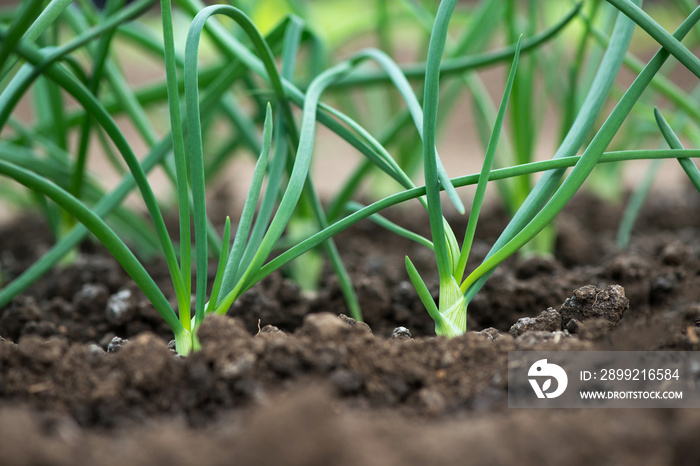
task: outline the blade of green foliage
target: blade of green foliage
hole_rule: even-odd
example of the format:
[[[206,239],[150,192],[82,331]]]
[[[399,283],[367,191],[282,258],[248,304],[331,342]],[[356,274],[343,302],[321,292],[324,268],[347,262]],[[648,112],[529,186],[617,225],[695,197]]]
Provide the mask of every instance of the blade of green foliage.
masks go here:
[[[214,41],[223,51],[240,60],[252,71],[265,79],[270,70],[265,71],[268,63],[263,63],[239,43],[232,39],[218,23],[209,23]],[[355,135],[345,129],[333,118],[322,113],[318,117],[320,122],[335,132],[359,150],[366,156],[371,156],[367,146],[357,139]],[[282,86],[290,99],[299,106],[303,103],[304,97],[300,90],[286,80],[282,80]],[[195,13],[202,5],[198,0],[180,0],[180,4],[189,11]],[[508,48],[507,53],[501,55],[494,61],[487,62],[494,63],[504,59],[511,59],[514,52]],[[580,4],[570,12],[565,19],[569,21],[573,18],[580,7]],[[272,84],[278,95],[281,93],[277,89],[278,84],[273,79]],[[459,71],[463,71],[461,65],[455,68]],[[390,79],[388,75],[383,75],[383,79]],[[551,34],[557,33],[550,29]],[[470,62],[467,67],[475,64]],[[523,44],[524,50],[526,40]]]
[[[81,198],[81,192],[85,175],[92,124],[91,118],[86,117],[83,122],[80,132],[80,136],[78,147],[77,157],[74,168],[73,179],[71,185],[71,192],[76,198]],[[96,99],[99,94],[99,90],[114,33],[113,29],[100,37],[97,45],[93,53],[92,67],[93,67],[89,82],[87,84],[88,89]],[[107,0],[105,14],[108,17],[120,9],[123,4],[123,0]]]
[[[272,143],[273,129],[272,111],[270,105],[268,105],[266,111],[263,133],[263,141],[260,155],[254,169],[253,175],[244,206],[235,235],[231,253],[226,263],[223,278],[222,289],[227,292],[233,288],[241,266],[243,256],[253,220],[268,163]],[[215,305],[219,303],[212,300]]]
[[[689,70],[700,79],[700,59],[680,43],[676,35],[671,35],[639,7],[629,0],[606,0],[631,19],[643,29]],[[689,17],[690,19],[700,7],[699,5]]]
[[[582,156],[570,174],[550,200],[521,231],[471,273],[463,283],[461,288],[465,292],[479,278],[516,251],[551,221],[578,189],[596,164],[605,149],[611,141],[629,112],[653,77],[659,70],[670,54],[664,47],[658,51],[642,72],[636,79],[615,107]],[[700,7],[692,15],[687,18],[674,34],[675,39],[682,39],[700,18]]]
[[[53,84],[42,78],[36,85],[32,91],[32,101],[36,117],[35,120],[39,123],[49,121],[53,119],[51,104],[50,104],[52,93],[49,87]],[[47,202],[47,199],[36,193],[36,197],[39,201],[45,213],[50,230],[53,238],[59,238],[61,234],[61,214],[58,207],[55,204]],[[61,154],[62,159],[58,161],[61,165],[67,165],[70,158],[65,151],[61,149],[60,145],[66,142],[65,134],[58,138],[58,132],[63,125],[58,124],[55,131],[49,131],[44,138],[60,150],[52,154]],[[24,124],[18,121],[14,121],[12,125],[15,134],[22,134],[23,141],[18,141],[19,144],[27,145],[31,144],[34,139],[29,138],[27,133],[22,133],[17,128],[24,128]],[[31,72],[31,66],[25,64],[17,70],[16,75],[20,77]],[[0,101],[2,101],[5,94],[3,92],[0,96]]]
[[[68,150],[68,136],[66,126],[64,122],[65,118],[65,97],[58,85],[50,80],[46,80],[47,99],[45,103],[45,107],[52,118],[54,123],[51,133],[57,144],[64,150]]]
[[[321,94],[328,84],[347,72],[351,66],[348,62],[343,62],[318,76],[309,88],[305,99],[299,143],[292,171],[289,177],[288,183],[277,210],[264,237],[250,264],[234,287],[221,301],[216,310],[217,314],[226,312],[251,277],[257,272],[269,255],[288,222],[299,199],[309,170],[314,143],[317,107]]]
[[[116,234],[90,209],[84,206],[81,202],[64,190],[33,173],[10,163],[0,161],[0,173],[50,198],[75,217],[98,238],[101,242],[120,263],[152,303],[161,316],[176,334],[180,333],[182,327],[176,315],[160,290],[148,273]]]
[[[0,292],[0,307],[7,305],[14,297],[23,291],[47,272],[84,239],[88,231],[83,225],[77,225],[50,249],[36,262],[13,281],[5,286]],[[104,197],[92,207],[92,211],[98,216],[103,217],[112,212],[126,197],[134,188],[136,183],[132,175],[128,173],[113,191]],[[152,170],[168,153],[170,146],[170,137],[168,136],[144,159],[142,165],[145,172]]]
[[[247,268],[262,240],[273,214],[274,208],[280,192],[282,176],[287,160],[287,154],[289,147],[284,124],[282,120],[281,110],[278,110],[280,124],[275,126],[273,137],[274,155],[270,164],[267,187],[263,196],[255,223],[250,234],[250,239],[238,271]],[[297,55],[301,44],[304,28],[302,21],[294,15],[290,15],[287,19],[284,31],[282,57],[282,77],[290,81],[295,73]]]
[[[121,24],[141,14],[152,4],[152,0],[140,0],[128,6],[115,15],[110,17],[98,25],[86,31],[65,44],[45,54],[41,52],[44,56],[43,60],[32,63],[34,67],[31,73],[27,71],[21,78],[15,77],[9,85],[5,88],[0,96],[0,128],[4,127],[10,115],[21,98],[34,80],[50,65],[89,43],[96,38],[113,30]]]
[[[433,244],[430,240],[391,221],[385,217],[378,214],[374,214],[369,217],[370,220],[387,230],[417,243],[433,251]],[[345,206],[346,210],[350,212],[356,212],[366,207],[356,201],[350,201]]]
[[[696,99],[684,92],[683,89],[661,74],[656,74],[650,85],[650,86],[667,98],[674,104],[690,115],[696,122],[700,124],[700,107]],[[624,62],[625,66],[635,73],[640,73],[645,64],[641,60],[630,53],[628,53],[625,58]],[[603,46],[607,47],[610,41],[601,30],[592,27],[592,32],[595,39]]]
[[[441,282],[451,276],[449,258],[439,191],[439,184],[437,172],[437,155],[435,151],[435,133],[439,95],[440,64],[445,46],[449,22],[457,0],[444,0],[440,4],[431,34],[425,73],[425,83],[423,103],[423,157],[429,221],[439,275]]]
[[[94,119],[99,124],[103,127],[125,160],[136,181],[155,227],[162,247],[175,289],[178,294],[184,293],[183,280],[179,270],[173,247],[167,232],[164,221],[153,192],[142,168],[123,134],[98,100],[77,80],[60,65],[54,64],[47,67],[44,72],[46,76],[50,78],[58,84],[77,100]],[[36,65],[43,61],[43,54],[30,44],[25,44],[20,41],[17,45],[15,51],[29,62]],[[0,39],[4,38],[4,33],[0,31]]]
[[[0,47],[0,70],[4,70],[6,62],[12,53],[15,52],[15,48],[20,41],[22,37],[40,13],[43,0],[26,0],[21,3],[18,10],[14,16],[12,22],[9,27],[4,33],[2,44]]]
[[[679,139],[673,131],[668,123],[659,110],[655,107],[654,112],[655,119],[660,130],[664,138],[671,149],[676,149],[680,150],[684,148]],[[690,158],[678,158],[677,160],[697,190],[700,192],[700,171],[695,164]]]
[[[532,161],[535,140],[538,109],[534,107],[532,99],[534,92],[534,66],[531,57],[524,57],[514,83],[512,93],[511,130],[515,159],[515,163],[520,164]],[[509,42],[514,42],[520,34],[519,18],[517,14],[517,7],[521,2],[510,0],[506,3],[505,14]],[[516,210],[531,190],[530,178],[522,177],[515,180],[514,191],[516,206],[511,206],[512,211]],[[527,21],[528,28],[534,28],[535,22],[532,13],[537,4],[531,1],[528,5],[529,22]],[[526,35],[530,35],[530,31],[527,31]]]
[[[496,51],[446,60],[441,63],[440,73],[442,77],[459,74],[474,69],[484,67],[512,59],[515,51],[515,43]],[[577,16],[582,4],[579,3],[572,8],[558,23],[537,35],[522,41],[521,54],[525,54],[530,52],[557,35],[571,20]],[[376,83],[385,83],[389,81],[389,77],[383,72],[359,71],[347,77],[333,86],[334,89],[352,86],[363,86]],[[426,65],[421,63],[403,66],[401,71],[409,79],[423,79],[426,72]]]
[[[42,10],[32,25],[28,28],[22,39],[33,44],[46,30],[51,24],[53,24],[63,11],[71,4],[71,0],[51,0]]]
[[[574,122],[566,136],[553,156],[553,159],[572,156],[578,151],[593,126],[605,103],[612,88],[631,40],[634,29],[634,23],[620,14],[616,21],[611,38],[610,45],[606,50],[595,77]],[[566,170],[560,169],[552,171],[545,172],[517,211],[513,216],[487,255],[487,259],[491,256],[523,229],[551,196],[557,188]],[[484,276],[475,283],[468,292],[466,296],[469,302],[487,280],[491,272],[487,272]]]
[[[643,178],[632,194],[622,215],[616,238],[616,244],[619,249],[624,250],[628,247],[634,225],[645,200],[646,199],[663,160],[653,160],[647,169]]]
[[[23,39],[28,42],[33,43],[51,26],[61,13],[71,4],[72,0],[51,0],[48,5],[44,8],[36,19],[23,35]],[[9,64],[0,74],[3,80],[7,75],[7,73],[17,64],[18,58],[13,63]]]
[[[170,0],[161,0],[161,18],[163,33],[163,47],[168,95],[167,95],[175,171],[175,184],[177,196],[180,248],[180,269],[184,282],[185,292],[182,297],[184,302],[178,303],[180,316],[185,328],[190,328],[191,279],[190,278],[191,271],[190,201],[188,187],[187,167],[179,94],[177,83],[177,57],[175,49],[172,15],[172,6]]]
[[[4,305],[16,295],[45,273],[69,251],[77,245],[88,231],[79,224],[34,264],[0,292],[0,305]],[[115,189],[94,206],[94,211],[101,216],[105,216],[115,209],[135,186],[135,181],[131,175],[127,175]],[[148,173],[154,167],[163,161],[170,147],[171,139],[168,134],[143,160],[143,170]],[[224,79],[218,88],[209,90],[202,102],[203,113],[208,114],[215,103],[228,86],[228,82]],[[231,77],[237,72],[233,65],[228,73],[223,73],[222,78]]]
[[[68,191],[71,179],[71,173],[69,167],[55,156],[53,158],[41,156],[31,149],[6,142],[0,142],[0,159],[4,160],[31,171],[55,183],[64,189]],[[137,240],[139,247],[145,251],[151,251],[153,247],[158,247],[157,239],[152,236],[148,227],[141,216],[123,208],[119,208],[114,211],[112,221],[120,225],[119,231]],[[101,198],[104,194],[95,179],[88,177],[85,181],[86,183],[84,197],[87,202],[93,202]],[[45,146],[50,155],[61,150],[57,146],[50,145]],[[38,134],[35,139],[47,143]]]
[[[204,163],[199,95],[199,89],[197,79],[198,55],[201,33],[208,18],[217,12],[217,8],[212,8],[207,11],[203,11],[195,17],[190,26],[186,41],[184,74],[185,82],[185,101],[187,116],[187,130],[186,153],[189,164],[189,180],[193,201],[196,275],[195,304],[195,322],[202,322],[206,298],[208,259],[208,252],[206,236],[206,199],[204,173]]]
[[[444,322],[444,318],[438,309],[427,287],[410,259],[406,255],[405,260],[406,268],[410,279],[418,295],[433,321],[436,322],[436,327]]]
[[[209,305],[213,306],[217,303],[221,289],[224,272],[226,265],[226,258],[228,257],[229,253],[231,230],[231,222],[229,217],[227,216],[225,223],[224,232],[222,242],[222,246],[218,262],[217,270],[214,281],[211,294],[210,295]],[[194,328],[196,329],[197,325],[196,321]]]
[[[325,229],[294,246],[265,264],[242,291],[246,291],[254,284],[282,266],[322,242],[329,237],[336,235],[345,229],[385,209],[425,195],[426,191],[425,187],[418,187],[400,192],[375,202],[337,221]],[[542,172],[549,170],[562,169],[576,165],[582,156],[567,156],[548,160],[492,170],[488,180],[493,181]],[[685,150],[681,151],[667,150],[634,150],[603,153],[598,163],[607,163],[657,158],[671,159],[689,157],[700,158],[700,150]],[[452,184],[457,187],[461,187],[478,183],[481,174],[473,174],[451,179]]]
[[[487,148],[483,163],[479,181],[474,196],[463,243],[456,270],[455,280],[461,281],[464,273],[474,237],[478,220],[483,202],[490,172],[492,167],[505,116],[510,94],[514,85],[522,37],[518,39],[516,51],[498,112]]]

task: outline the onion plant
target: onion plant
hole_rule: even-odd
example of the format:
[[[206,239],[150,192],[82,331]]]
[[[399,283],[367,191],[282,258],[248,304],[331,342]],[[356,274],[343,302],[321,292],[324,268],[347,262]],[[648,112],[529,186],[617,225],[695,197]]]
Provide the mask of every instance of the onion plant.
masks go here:
[[[207,18],[213,14],[220,13],[233,17],[249,35],[272,74],[279,81],[271,52],[253,24],[238,9],[222,6],[205,9],[196,17],[190,30],[185,57],[185,95],[187,115],[187,152],[180,117],[179,97],[174,65],[172,24],[169,13],[169,3],[163,1],[163,16],[167,74],[170,93],[170,109],[181,229],[179,259],[168,233],[158,204],[141,165],[119,129],[91,90],[61,66],[54,63],[29,43],[18,42],[16,52],[73,96],[105,130],[124,158],[143,198],[155,227],[174,287],[179,315],[175,311],[140,263],[119,237],[98,215],[100,205],[93,211],[80,202],[74,195],[37,173],[7,161],[1,162],[0,172],[50,198],[77,219],[99,239],[131,275],[174,332],[178,352],[186,354],[198,345],[194,335],[206,312],[224,312],[235,298],[235,287],[240,284],[230,277],[237,270],[246,278],[246,270],[239,261],[245,260],[244,252],[252,252],[252,267],[268,256],[280,235],[301,193],[308,170],[310,151],[296,159],[279,207],[268,228],[259,229],[260,238],[248,237],[252,221],[251,208],[255,208],[263,179],[267,170],[272,137],[271,108],[267,108],[261,155],[258,160],[245,209],[229,255],[230,221],[226,222],[217,276],[210,296],[211,306],[206,306],[207,264],[207,223],[204,190],[199,93],[197,83],[197,50],[201,31]],[[194,241],[197,271],[194,313],[190,312],[191,290],[190,270],[191,244],[189,236],[191,209],[194,213],[195,236]],[[271,183],[267,188],[275,200],[279,184]],[[284,164],[284,158],[277,158],[272,166]],[[259,217],[258,222],[270,221]]]
[[[331,226],[332,231],[324,230],[286,252],[261,269],[260,276],[267,274],[277,262],[283,262],[309,249],[339,228],[344,228],[358,219],[374,215],[382,209],[414,197],[428,194],[427,204],[433,241],[426,240],[383,219],[377,219],[382,225],[432,248],[435,252],[440,282],[439,299],[437,305],[412,263],[407,259],[407,269],[421,299],[436,323],[436,333],[451,336],[459,335],[466,330],[466,313],[468,304],[496,266],[520,248],[550,222],[580,187],[595,165],[602,162],[629,160],[633,158],[677,158],[689,167],[685,152],[661,151],[635,151],[615,154],[603,153],[636,102],[669,56],[669,52],[663,47],[640,73],[581,156],[574,156],[601,111],[623,61],[635,23],[619,14],[613,33],[613,37],[572,126],[552,159],[545,162],[529,163],[500,170],[489,170],[504,112],[506,97],[502,103],[481,174],[452,180],[454,186],[477,182],[477,192],[461,251],[452,231],[443,218],[438,192],[443,186],[438,181],[436,169],[438,160],[434,149],[435,120],[438,88],[439,62],[443,50],[447,25],[454,2],[443,1],[435,22],[426,71],[423,128],[426,180],[426,186],[405,191],[360,209]],[[531,173],[528,169],[535,166],[542,167],[546,171],[483,262],[464,278],[466,257],[472,239],[486,180],[498,180],[516,173]],[[674,46],[692,68],[692,60],[678,48],[678,41],[693,27],[700,17],[700,7],[691,14],[671,38],[665,37],[665,42]],[[569,166],[575,167],[560,186],[560,181]],[[505,96],[512,84],[514,68],[512,68]]]
[[[542,191],[533,190],[522,210],[522,216],[516,215],[482,263],[462,285],[468,300],[476,293],[493,269],[509,255],[550,222],[583,183],[619,129],[622,123],[642,93],[650,83],[671,53],[700,78],[697,58],[691,55],[679,42],[695,25],[700,18],[700,7],[694,10],[672,36],[660,28],[632,2],[612,0],[612,4],[633,21],[649,31],[653,31],[653,36],[663,46],[642,70],[615,107],[586,149],[580,160],[569,175],[557,189],[557,183],[561,175],[543,176],[538,184],[542,187]],[[625,50],[614,50],[616,44],[611,42],[596,79],[606,80],[605,75],[610,75],[611,70],[618,67]],[[570,133],[578,137],[582,136],[576,124],[579,118],[589,121],[596,113],[589,111],[585,101]],[[629,28],[631,23],[619,17],[614,33]],[[555,192],[548,201],[542,194],[546,192]],[[565,148],[568,139],[568,135],[560,149]],[[590,90],[596,89],[595,80]],[[609,56],[611,65],[605,61]]]
[[[33,46],[29,40],[20,41],[14,52],[27,62],[27,71],[2,93],[7,102],[0,110],[6,118],[33,78],[39,77],[50,82],[71,82],[69,87],[77,84],[67,75],[69,71],[81,77],[80,68],[66,68],[55,65],[61,59],[71,66],[70,53],[119,25],[118,33],[136,41],[150,51],[164,53],[164,48],[123,22],[148,6],[148,0],[133,4],[92,27],[85,23],[80,33],[74,40],[48,53]],[[117,85],[112,95],[106,95],[98,101],[102,107],[97,118],[89,107],[68,113],[65,124],[71,127],[88,116],[96,120],[100,135],[106,132],[110,139],[124,140],[109,118],[125,111],[151,149],[142,163],[144,172],[148,173],[156,164],[162,164],[175,182],[175,167],[168,155],[173,140],[168,136],[159,139],[149,127],[142,108],[164,99],[167,88],[173,96],[176,88],[182,90],[185,81],[181,73],[175,83],[151,85],[127,93]],[[219,104],[221,95],[232,82],[249,72],[268,79],[267,72],[261,60],[246,49],[237,39],[214,23],[210,30],[214,44],[235,62],[201,69],[197,74],[200,87],[208,90],[202,102],[202,108],[210,109]],[[54,247],[34,265],[0,292],[0,305],[4,304],[44,273],[84,237],[87,230],[79,225],[64,235]],[[368,142],[354,133],[360,126],[336,111],[325,109],[317,115],[319,122],[327,126],[395,178],[402,176],[380,159],[387,156],[381,145],[375,140]],[[448,75],[481,66],[487,66],[512,56],[513,46],[497,51],[475,56],[468,56],[446,63],[444,74]],[[114,212],[136,182],[127,174],[119,187],[112,192],[86,199],[101,218]],[[251,121],[247,123],[236,107],[223,101],[224,112],[236,123],[241,140],[246,141],[254,148],[255,137],[251,128]],[[287,79],[283,68],[281,79],[274,88],[281,103],[289,99],[296,105],[304,105],[304,94]],[[341,278],[341,285],[347,297],[351,312],[359,318],[359,310],[354,302],[352,290],[337,254],[330,243],[326,243],[332,264]],[[276,118],[284,118],[285,124],[275,126],[290,128],[274,136],[276,152],[284,153],[282,146],[289,138],[293,148],[298,140],[294,135],[295,123],[288,117],[292,113],[286,110]],[[525,39],[522,51],[531,50],[550,39],[570,21],[575,10],[558,24],[538,36]],[[348,80],[356,82],[393,79],[384,71],[379,75],[371,71],[355,71],[348,69],[347,77],[330,82],[329,87]],[[278,51],[281,39],[294,36],[288,32],[300,22],[293,17],[269,33],[268,43]],[[325,225],[314,190],[305,188],[304,192],[321,228]],[[330,209],[332,221],[339,205],[350,196],[352,189],[343,189]],[[184,0],[180,4],[188,11],[195,15],[202,6],[193,0]],[[35,139],[52,124],[50,119],[38,128],[27,138]],[[139,238],[139,244],[158,244],[154,236]],[[410,66],[398,72],[415,77],[417,68]],[[184,59],[176,54],[174,58],[177,68],[184,65]],[[130,152],[122,140],[117,146],[118,152]],[[275,199],[274,195],[264,197],[264,204],[269,206]],[[66,6],[64,2],[50,2],[47,11],[54,5]],[[212,111],[206,110],[201,113],[207,118],[211,118]],[[50,176],[52,180],[65,187],[56,176]],[[39,17],[55,19],[57,15],[43,15]],[[80,27],[79,17],[70,22]],[[137,234],[148,228],[135,227]],[[205,167],[209,174],[216,170]],[[122,224],[128,225],[134,222],[126,220]],[[70,8],[65,12],[75,16]],[[219,251],[214,240],[214,252]],[[27,159],[27,165],[36,166]],[[213,236],[209,224],[209,237]],[[293,51],[284,56],[294,56]],[[118,77],[110,81],[118,83]],[[294,43],[285,39],[285,44]]]
[[[70,220],[53,248],[32,267],[0,291],[1,307],[49,269],[90,232],[113,254],[174,332],[177,352],[185,355],[199,347],[195,332],[208,313],[226,313],[238,297],[268,275],[318,246],[323,247],[340,283],[351,313],[361,319],[357,298],[333,239],[341,231],[366,217],[435,251],[440,296],[437,304],[411,261],[406,257],[408,274],[441,335],[456,336],[466,331],[467,306],[494,268],[549,224],[598,163],[638,159],[677,158],[695,183],[700,177],[690,160],[698,151],[684,150],[658,115],[657,119],[671,150],[604,152],[645,88],[650,85],[670,53],[693,72],[700,75],[700,61],[678,42],[700,18],[700,10],[696,8],[673,36],[667,33],[628,0],[607,0],[623,12],[617,20],[598,69],[562,143],[551,160],[493,168],[510,95],[518,78],[518,60],[555,36],[580,11],[577,5],[558,24],[539,34],[533,30],[499,50],[463,56],[472,33],[445,59],[448,25],[458,0],[442,0],[431,28],[426,63],[399,66],[385,52],[367,48],[325,69],[320,52],[311,54],[309,79],[297,80],[297,57],[305,43],[318,52],[320,40],[298,16],[289,16],[265,37],[243,11],[228,5],[205,6],[197,0],[177,0],[176,4],[192,18],[183,53],[177,51],[170,0],[161,0],[162,42],[127,21],[149,8],[151,1],[141,0],[120,9],[120,0],[110,0],[104,13],[86,11],[79,14],[64,0],[51,0],[42,12],[39,1],[25,2],[7,27],[0,28],[0,71],[4,86],[0,99],[0,126],[12,129],[13,138],[0,142],[0,174],[30,188],[40,199],[50,199]],[[499,62],[510,62],[508,78],[489,136],[481,173],[450,179],[438,155],[439,80]],[[467,274],[467,262],[488,182],[536,173],[544,172],[482,264]],[[245,147],[256,156],[254,171],[236,231],[227,217],[220,239],[206,208],[207,180],[217,173],[233,147]],[[325,209],[310,177],[318,123],[325,126],[364,155],[362,166],[349,176]],[[398,91],[390,106],[395,112],[378,136],[354,118],[321,100],[327,89],[341,93],[352,87],[365,87],[383,83]],[[663,47],[642,70],[582,154],[576,155],[602,110],[625,56],[635,23],[644,27]],[[166,81],[135,90],[127,86],[110,53],[113,38],[121,35],[164,59]],[[124,233],[106,222],[106,216],[134,231],[136,240],[163,255],[171,279],[174,297],[171,303],[126,243]],[[101,136],[114,153],[113,164],[124,175],[118,187],[108,192],[85,170],[91,134]],[[432,239],[423,238],[378,215],[383,209],[415,198],[427,212]],[[417,187],[407,170],[387,148],[404,131],[421,143],[425,186]],[[177,235],[167,230],[162,201],[158,200],[146,175],[160,164],[174,183],[178,221]],[[403,190],[365,206],[351,200],[372,167],[396,181]],[[466,210],[455,188],[471,184],[477,185],[462,243],[443,215],[439,191],[444,191],[459,213]],[[34,128],[13,119],[13,109],[30,88],[39,97],[53,95]],[[142,234],[144,222],[119,204],[137,186],[152,225],[153,235]],[[140,160],[114,118],[125,113],[149,148],[147,156]],[[160,137],[146,114],[148,105],[167,102],[169,135]],[[212,157],[207,136],[215,132],[215,115],[234,128]],[[212,49],[224,57],[212,65],[199,66],[200,40],[206,29]],[[61,17],[76,34],[67,44],[44,39]],[[296,215],[313,226],[305,238],[294,238],[289,232]],[[429,24],[427,10],[407,2],[402,5],[422,23]],[[233,84],[246,92],[254,110],[251,115],[243,111],[242,96],[230,92]],[[86,47],[93,59],[89,70],[71,54]],[[495,1],[486,1],[477,18],[495,18]],[[78,127],[78,146],[72,151],[65,131]],[[61,105],[65,93],[78,103],[80,109],[68,111]],[[218,261],[213,284],[206,273],[212,257]],[[235,34],[214,17],[224,16],[235,22]],[[423,81],[422,103],[409,80]],[[389,24],[388,11],[379,3],[380,23]],[[293,104],[301,109],[300,119],[294,115]],[[388,35],[381,40],[391,48]]]
[[[0,162],[0,172],[51,199],[85,226],[73,231],[43,260],[41,265],[32,269],[24,283],[4,289],[5,296],[15,293],[78,240],[86,227],[107,247],[140,287],[174,332],[177,350],[184,355],[197,346],[195,332],[207,312],[224,313],[239,295],[255,283],[254,275],[275,247],[303,192],[306,184],[315,135],[314,130],[320,95],[323,89],[349,72],[359,63],[369,58],[378,59],[396,78],[401,74],[395,64],[380,54],[367,51],[319,75],[309,87],[303,100],[304,112],[299,137],[289,136],[299,144],[276,214],[272,216],[273,206],[278,197],[280,175],[287,162],[284,150],[278,151],[268,169],[272,138],[271,107],[267,107],[261,152],[233,244],[229,252],[230,222],[226,222],[216,277],[208,302],[206,298],[208,253],[202,134],[198,79],[198,46],[202,29],[211,15],[223,14],[235,20],[247,34],[256,51],[256,57],[247,51],[241,53],[249,67],[264,71],[277,94],[280,111],[291,134],[295,127],[281,78],[268,45],[251,22],[239,9],[221,5],[204,8],[194,18],[187,41],[184,61],[185,131],[181,120],[174,40],[169,1],[163,0],[162,9],[167,83],[172,136],[159,144],[143,164],[148,169],[173,147],[173,152],[180,222],[180,250],[178,254],[166,228],[160,208],[146,177],[146,172],[111,116],[96,96],[96,90],[56,62],[69,51],[109,28],[93,29],[52,55],[26,41],[16,42],[14,52],[28,62],[26,70],[6,94],[10,103],[3,107],[6,115],[33,78],[40,76],[50,79],[72,96],[107,134],[125,161],[146,205],[171,277],[177,304],[177,313],[134,255],[115,232],[100,217],[113,209],[129,188],[130,180],[126,179],[117,191],[104,198],[92,209],[83,204],[70,189],[54,184],[51,178],[7,160]],[[406,176],[393,169],[391,157],[379,150],[367,148],[367,155],[399,179]],[[253,219],[264,177],[269,170],[270,178],[254,226]],[[195,249],[196,289],[192,293],[190,276],[192,243]],[[82,169],[84,161],[78,160],[79,174],[70,180],[83,182]],[[190,237],[190,210],[194,217],[194,242]],[[336,112],[333,116],[357,127],[355,123]],[[194,312],[189,309],[192,295],[195,299]],[[410,88],[405,81],[400,83],[405,91]],[[221,35],[230,44],[232,35]],[[450,184],[442,171],[443,183]]]
[[[608,90],[624,55],[634,25],[639,24],[664,46],[646,66],[619,102],[591,142],[571,173],[559,187],[559,179],[563,173],[551,172],[545,175],[530,193],[526,201],[482,263],[463,280],[466,263],[464,252],[468,253],[483,193],[478,188],[468,225],[464,244],[460,250],[453,234],[445,224],[441,211],[437,180],[434,170],[435,158],[432,139],[426,138],[424,145],[424,159],[430,223],[440,283],[439,304],[435,305],[428,290],[408,258],[407,269],[420,297],[436,324],[436,333],[451,336],[463,333],[466,329],[466,312],[468,303],[496,266],[524,245],[549,224],[584,182],[615,135],[636,101],[671,53],[692,71],[698,73],[697,58],[679,43],[700,18],[700,8],[696,9],[672,36],[662,29],[629,0],[609,0],[612,4],[633,21],[626,19],[621,14],[615,31],[628,39],[612,42],[592,88],[597,94],[601,87]],[[444,49],[447,26],[455,2],[442,1],[433,29],[426,73],[426,88],[424,102],[424,134],[434,134],[439,77],[439,62]],[[578,140],[577,148],[583,135],[581,130],[597,116],[601,106],[594,101],[602,96],[589,93],[590,98],[585,102],[570,132],[555,157],[563,155],[573,147],[571,140]],[[489,175],[492,158],[487,152],[479,183],[484,187]],[[503,102],[490,143],[490,148],[501,129]],[[508,84],[512,85],[513,69]]]

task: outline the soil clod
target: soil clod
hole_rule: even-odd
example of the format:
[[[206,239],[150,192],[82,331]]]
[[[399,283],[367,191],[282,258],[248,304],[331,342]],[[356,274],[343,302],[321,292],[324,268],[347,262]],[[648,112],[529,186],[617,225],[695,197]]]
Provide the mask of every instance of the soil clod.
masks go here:
[[[562,329],[562,316],[553,308],[549,308],[534,318],[526,317],[520,319],[510,328],[509,332],[514,338],[528,331],[549,331],[554,332]]]
[[[566,300],[559,309],[565,328],[571,319],[575,319],[581,322],[591,319],[601,318],[607,320],[610,326],[614,326],[619,323],[623,315],[629,308],[629,301],[625,295],[624,287],[617,285],[612,285],[604,289],[600,289],[592,285],[589,285],[576,289],[571,297]]]

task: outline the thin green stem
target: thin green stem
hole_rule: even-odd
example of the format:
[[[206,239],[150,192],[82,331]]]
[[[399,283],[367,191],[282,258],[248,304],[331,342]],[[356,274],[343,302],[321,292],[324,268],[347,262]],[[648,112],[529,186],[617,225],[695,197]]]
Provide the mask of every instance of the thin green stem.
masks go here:
[[[427,189],[423,186],[400,192],[375,202],[335,222],[325,229],[315,234],[284,252],[264,265],[252,278],[242,292],[285,264],[322,242],[364,219],[385,209],[425,195]],[[546,171],[564,169],[576,165],[582,156],[568,156],[504,168],[492,170],[489,176],[489,181],[494,181]],[[682,157],[700,158],[700,150],[685,150],[681,151],[667,150],[637,150],[604,153],[598,163],[608,163],[647,159],[672,159]],[[451,179],[453,186],[460,187],[478,183],[481,174],[472,174],[464,176]]]

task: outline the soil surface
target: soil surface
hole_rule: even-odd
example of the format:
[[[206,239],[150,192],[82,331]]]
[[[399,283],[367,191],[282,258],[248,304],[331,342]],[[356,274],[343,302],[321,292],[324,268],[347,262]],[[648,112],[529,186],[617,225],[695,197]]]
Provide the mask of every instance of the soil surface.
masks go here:
[[[700,289],[700,200],[695,192],[683,199],[657,198],[642,213],[627,251],[620,251],[613,242],[621,209],[579,195],[559,217],[555,258],[515,257],[499,268],[469,307],[468,334],[450,340],[433,337],[433,325],[408,280],[403,263],[408,253],[432,290],[438,290],[434,261],[429,252],[366,221],[337,237],[337,243],[355,284],[367,323],[349,319],[338,285],[328,272],[316,293],[302,292],[296,284],[277,272],[238,300],[226,317],[208,318],[199,332],[203,350],[183,359],[168,349],[171,332],[118,265],[98,246],[86,241],[76,262],[53,271],[0,312],[0,465],[172,465],[267,464],[271,465],[580,464],[625,464],[646,465],[699,464],[700,411],[692,410],[516,410],[507,408],[507,357],[513,350],[700,350]],[[0,228],[0,266],[7,281],[23,271],[52,244],[44,224],[32,216]],[[493,208],[479,225],[470,268],[482,259],[505,224],[505,216]],[[427,221],[422,212],[397,210],[386,216],[427,235]],[[169,291],[167,271],[156,261],[148,266]],[[456,233],[463,232],[465,218],[453,218]]]

